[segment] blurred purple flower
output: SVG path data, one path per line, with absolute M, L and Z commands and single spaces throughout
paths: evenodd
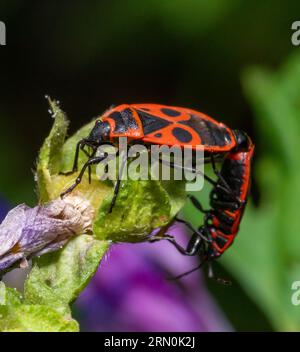
M 80 313 L 81 329 L 87 331 L 215 331 L 231 331 L 232 328 L 219 309 L 205 287 L 200 270 L 178 281 L 169 281 L 167 277 L 173 277 L 198 265 L 197 258 L 183 256 L 165 240 L 156 243 L 122 244 L 113 245 L 108 255 L 102 262 L 101 266 L 92 281 L 79 298 L 76 305 Z M 172 231 L 177 240 L 185 242 L 187 238 L 182 225 L 178 224 Z

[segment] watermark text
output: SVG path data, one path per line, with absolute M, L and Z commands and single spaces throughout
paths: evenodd
M 186 191 L 199 191 L 203 188 L 204 182 L 204 150 L 200 147 L 193 150 L 189 147 L 160 145 L 152 145 L 147 147 L 144 145 L 138 144 L 128 145 L 127 137 L 119 137 L 119 146 L 107 145 L 102 145 L 98 148 L 96 156 L 101 160 L 98 164 L 96 170 L 96 175 L 99 180 L 116 180 L 118 179 L 125 180 L 129 179 L 134 180 L 186 180 Z
M 299 46 L 300 44 L 300 21 L 294 21 L 292 24 L 291 29 L 294 31 L 291 37 L 291 41 L 294 46 Z
M 0 21 L 0 45 L 2 46 L 6 45 L 6 26 L 4 22 Z
M 300 281 L 294 281 L 292 284 L 291 288 L 293 292 L 291 297 L 291 301 L 294 306 L 296 306 L 300 305 Z

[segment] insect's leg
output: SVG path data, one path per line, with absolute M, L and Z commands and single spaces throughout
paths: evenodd
M 187 245 L 186 249 L 178 243 L 173 236 L 168 235 L 159 239 L 164 240 L 166 240 L 170 242 L 181 254 L 189 256 L 195 256 L 203 244 L 203 236 L 206 240 L 205 234 L 203 232 L 200 237 L 197 230 L 197 233 L 194 233 L 191 238 Z M 152 241 L 151 240 L 150 238 L 149 242 L 153 242 L 156 240 Z
M 90 164 L 88 167 L 89 183 L 90 185 L 91 183 L 92 173 L 92 169 Z M 97 150 L 98 149 L 94 148 L 92 153 L 93 154 L 89 155 L 89 159 L 90 158 L 94 157 L 97 151 Z M 86 152 L 85 149 L 84 152 Z M 88 154 L 87 152 L 86 154 Z
M 85 145 L 86 141 L 84 138 L 77 143 L 75 155 L 73 165 L 72 170 L 68 172 L 62 172 L 59 174 L 67 176 L 70 175 L 71 175 L 78 171 L 78 161 L 80 148 L 81 150 L 84 145 Z
M 159 158 L 159 162 L 160 162 L 163 164 L 170 166 L 171 168 L 175 168 L 180 169 L 184 171 L 193 172 L 199 174 L 201 174 L 204 178 L 204 179 L 210 183 L 214 186 L 218 185 L 217 184 L 217 182 L 212 179 L 208 176 L 192 167 L 193 168 L 188 168 L 181 165 L 178 165 L 171 161 L 169 162 L 165 162 L 164 160 L 160 159 Z
M 88 160 L 84 165 L 82 168 L 82 169 L 74 184 L 64 192 L 61 195 L 62 198 L 66 195 L 73 191 L 81 182 L 84 174 L 86 170 L 89 166 L 97 164 L 104 160 L 107 156 L 102 156 L 100 157 L 93 157 Z
M 221 278 L 215 276 L 213 271 L 211 258 L 207 255 L 204 255 L 203 259 L 202 260 L 199 265 L 192 269 L 177 276 L 173 278 L 170 279 L 173 280 L 177 280 L 190 274 L 198 270 L 207 262 L 208 264 L 208 278 L 214 280 L 220 284 L 227 286 L 231 286 L 232 285 L 231 281 Z M 185 254 L 187 253 L 182 253 Z
M 203 245 L 203 238 L 204 236 L 206 241 L 207 239 L 204 234 L 206 232 L 204 227 L 203 225 L 200 229 L 202 232 L 201 236 L 199 236 L 198 232 L 193 234 L 193 235 L 186 248 L 182 247 L 174 238 L 174 237 L 169 235 L 163 236 L 157 238 L 155 237 L 151 239 L 147 240 L 150 242 L 154 242 L 162 240 L 166 240 L 170 242 L 181 254 L 189 256 L 193 256 L 197 254 Z M 205 252 L 203 256 L 202 255 L 202 260 L 198 266 L 175 277 L 172 277 L 168 279 L 173 281 L 180 279 L 198 270 L 209 260 L 209 257 Z M 218 279 L 219 283 L 221 280 Z
M 173 244 L 179 252 L 184 255 L 192 256 L 196 254 L 201 246 L 202 241 L 199 237 L 196 233 L 194 245 L 189 243 L 186 249 L 176 242 L 176 241 L 173 236 L 168 236 L 170 235 L 160 237 L 160 238 L 149 239 L 148 241 L 150 242 L 154 242 L 162 240 L 166 240 Z M 168 280 L 172 281 L 177 280 L 195 271 L 200 269 L 207 260 L 205 256 L 201 263 L 195 268 L 194 268 L 175 277 L 168 278 Z M 190 243 L 193 240 L 191 239 Z
M 200 202 L 195 196 L 188 194 L 188 198 L 189 198 L 196 209 L 197 209 L 201 212 L 205 214 L 209 213 L 209 210 L 205 210 Z
M 246 203 L 245 201 L 240 201 L 242 200 L 237 199 L 233 201 L 222 201 L 211 198 L 211 206 L 216 209 L 221 209 L 225 210 L 234 211 L 238 209 Z
M 211 153 L 211 163 L 213 170 L 215 174 L 218 178 L 223 184 L 223 185 L 227 190 L 230 193 L 232 193 L 232 191 L 230 187 L 224 178 L 221 174 L 219 170 L 217 168 L 214 157 Z
M 95 156 L 96 152 L 97 152 L 97 148 L 93 148 L 93 150 L 91 154 L 88 153 L 84 148 L 85 145 L 83 144 L 80 148 L 89 159 Z M 89 178 L 89 185 L 91 182 L 91 172 L 92 174 L 91 164 L 88 168 Z
M 115 185 L 113 198 L 110 205 L 109 212 L 110 213 L 111 213 L 115 204 L 119 190 L 122 178 L 123 173 L 126 165 L 127 159 L 127 153 L 125 153 L 121 156 L 122 158 L 120 168 L 117 181 L 116 180 L 116 185 Z
M 167 240 L 175 246 L 175 247 L 181 254 L 189 256 L 194 256 L 198 251 L 201 246 L 202 242 L 202 238 L 196 233 L 194 233 L 187 246 L 186 249 L 179 245 L 174 238 L 167 238 Z
M 194 173 L 202 175 L 204 179 L 214 186 L 221 190 L 225 191 L 227 193 L 232 194 L 232 191 L 224 179 L 224 182 L 225 186 L 220 185 L 217 181 L 214 180 L 200 171 L 195 169 L 194 167 L 190 168 L 179 165 L 176 164 L 171 161 L 168 163 L 161 159 L 158 161 L 173 168 L 175 168 L 190 172 L 194 172 Z M 215 168 L 215 172 L 217 176 L 220 174 L 216 167 Z M 212 157 L 209 158 L 210 162 L 212 161 Z M 223 179 L 222 175 L 220 175 L 222 178 Z M 205 163 L 207 162 L 205 159 Z M 213 161 L 214 163 L 214 158 Z
M 177 221 L 180 222 L 185 223 L 187 227 L 191 229 L 193 231 L 193 235 L 188 244 L 187 249 L 182 248 L 175 240 L 174 238 L 171 240 L 167 238 L 166 239 L 170 241 L 182 254 L 189 255 L 195 255 L 200 246 L 198 239 L 200 238 L 206 242 L 210 242 L 212 241 L 206 237 L 202 232 L 203 231 L 196 230 L 191 224 L 184 220 L 176 218 Z M 204 210 L 201 204 L 194 196 L 190 195 L 188 195 L 188 196 L 192 202 L 195 207 L 202 212 L 206 214 L 210 212 L 208 210 Z M 169 166 L 173 168 L 179 168 L 183 170 L 195 172 L 196 171 L 194 168 L 192 169 L 184 167 L 180 165 L 177 165 L 170 161 Z M 203 174 L 204 177 L 207 177 L 207 180 L 214 185 L 216 185 L 216 182 Z M 159 159 L 160 162 L 163 163 L 165 162 L 161 159 Z
M 202 268 L 202 266 L 208 261 L 204 259 L 204 260 L 200 262 L 200 264 L 196 267 L 179 275 L 175 277 L 170 278 L 169 280 L 173 281 L 178 280 L 198 270 Z
M 232 197 L 234 203 L 235 201 L 235 203 L 240 205 L 240 200 L 233 191 L 231 187 L 230 187 L 228 183 L 222 175 L 222 173 L 217 169 L 213 155 L 211 155 L 211 162 L 214 172 L 218 178 L 218 182 L 215 188 L 215 191 L 218 189 L 223 191 Z M 211 193 L 211 197 L 212 197 L 215 192 L 212 192 Z M 223 169 L 224 165 L 224 163 L 222 167 Z
M 196 234 L 202 239 L 206 242 L 211 243 L 212 241 L 212 240 L 206 237 L 202 232 L 202 231 L 197 230 L 192 224 L 187 221 L 183 219 L 177 218 L 179 217 L 175 217 L 175 219 L 176 221 L 184 224 L 192 231 L 193 231 L 193 235 Z

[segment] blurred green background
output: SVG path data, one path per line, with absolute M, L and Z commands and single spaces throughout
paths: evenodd
M 300 307 L 291 304 L 292 282 L 300 279 L 300 219 L 298 215 L 300 208 L 300 167 L 299 163 L 300 137 L 300 48 L 291 45 L 291 23 L 300 18 L 300 1 L 192 0 L 112 0 L 68 1 L 0 0 L 0 20 L 7 24 L 7 46 L 0 47 L 0 160 L 1 164 L 0 183 L 0 195 L 13 205 L 23 202 L 33 205 L 36 201 L 32 171 L 39 148 L 52 124 L 44 94 L 59 99 L 72 122 L 71 131 L 75 130 L 112 104 L 140 102 L 149 102 L 191 107 L 202 111 L 235 128 L 245 129 L 253 139 L 256 145 L 251 203 L 247 209 L 238 240 L 216 267 L 218 275 L 233 278 L 233 287 L 227 288 L 208 282 L 209 287 L 236 330 L 300 330 Z M 197 213 L 187 206 L 186 215 L 196 224 L 202 222 Z M 208 189 L 199 197 L 206 200 Z

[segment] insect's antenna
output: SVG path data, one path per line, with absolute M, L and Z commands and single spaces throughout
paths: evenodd
M 167 280 L 173 281 L 181 279 L 181 278 L 186 276 L 198 270 L 204 265 L 207 260 L 203 260 L 198 266 L 190 270 L 179 275 L 175 277 L 170 278 Z
M 208 276 L 211 280 L 212 279 L 222 285 L 227 286 L 231 286 L 232 284 L 232 282 L 228 280 L 222 278 L 216 277 L 215 277 L 212 266 L 212 264 L 210 261 L 209 266 Z
M 214 278 L 215 281 L 220 284 L 224 286 L 232 286 L 232 282 L 229 280 L 228 280 L 221 278 Z

